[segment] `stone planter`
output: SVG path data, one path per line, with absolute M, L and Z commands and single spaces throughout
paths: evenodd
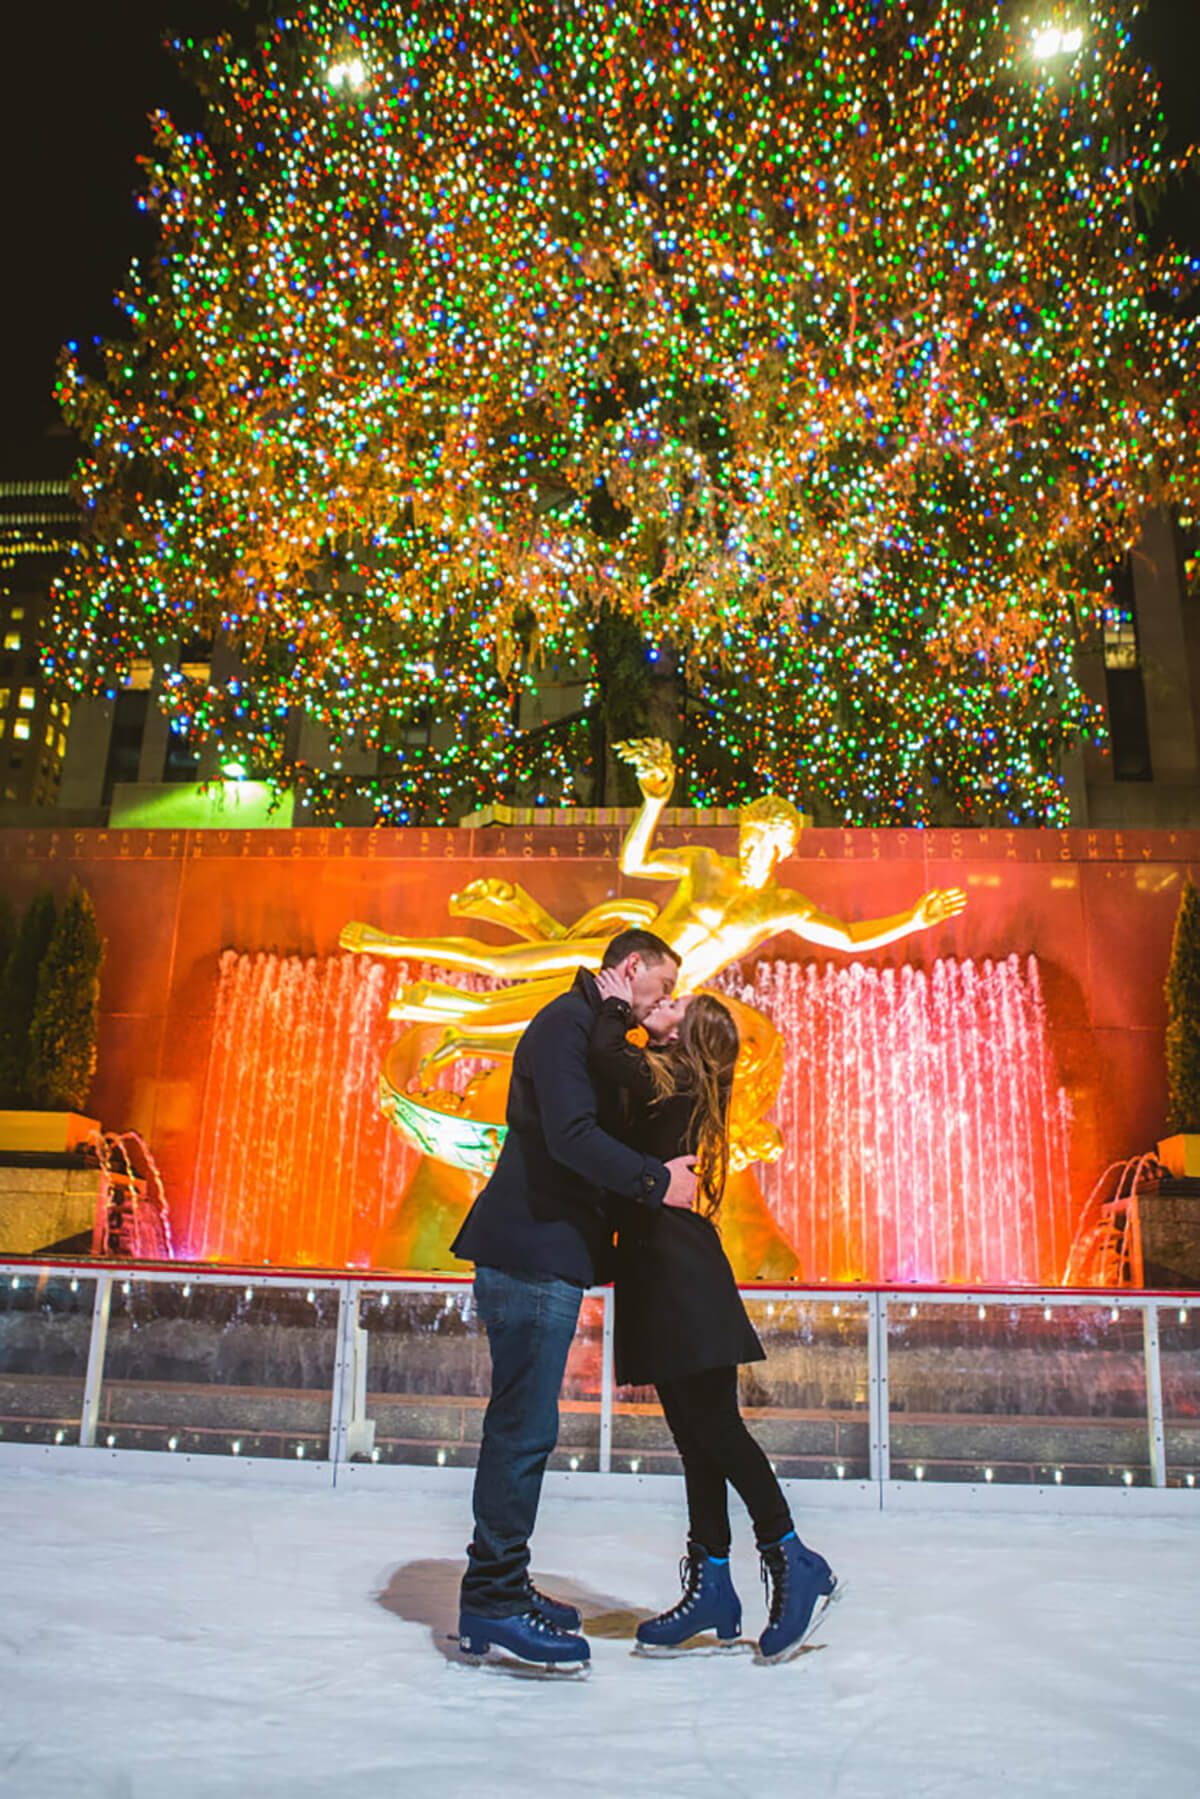
M 1200 1177 L 1173 1176 L 1139 1187 L 1137 1197 L 1141 1239 L 1144 1281 L 1147 1287 L 1194 1290 L 1200 1288 Z
M 75 1152 L 87 1138 L 100 1131 L 100 1121 L 70 1112 L 0 1110 L 0 1159 L 7 1153 L 61 1155 Z

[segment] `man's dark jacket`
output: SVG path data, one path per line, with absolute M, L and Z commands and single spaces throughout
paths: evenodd
M 515 1051 L 507 1108 L 507 1134 L 495 1168 L 454 1241 L 451 1252 L 462 1259 L 513 1273 L 550 1274 L 584 1287 L 609 1278 L 613 1225 L 606 1195 L 660 1206 L 670 1180 L 664 1163 L 626 1147 L 601 1126 L 615 1113 L 616 1095 L 598 1089 L 588 1063 L 590 1036 L 601 1003 L 593 975 L 581 969 L 571 989 L 551 1002 L 531 1021 Z

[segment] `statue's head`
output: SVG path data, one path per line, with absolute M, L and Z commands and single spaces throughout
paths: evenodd
M 778 796 L 766 795 L 742 808 L 739 815 L 739 857 L 743 878 L 750 886 L 759 887 L 766 881 L 777 861 L 785 859 L 794 849 L 803 825 L 802 815 L 792 803 Z

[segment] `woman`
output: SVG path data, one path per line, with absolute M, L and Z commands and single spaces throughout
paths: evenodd
M 606 970 L 597 977 L 603 1002 L 592 1037 L 591 1058 L 596 1074 L 627 1092 L 629 1113 L 622 1134 L 632 1146 L 661 1158 L 689 1154 L 698 1156 L 698 1210 L 660 1208 L 630 1217 L 619 1233 L 616 1283 L 615 1360 L 619 1385 L 654 1385 L 685 1470 L 690 1537 L 682 1568 L 684 1594 L 673 1608 L 637 1627 L 638 1648 L 644 1653 L 672 1653 L 703 1631 L 714 1630 L 721 1645 L 731 1645 L 741 1634 L 741 1608 L 730 1574 L 729 1484 L 738 1491 L 751 1514 L 769 1593 L 769 1618 L 758 1645 L 765 1660 L 781 1660 L 796 1652 L 812 1628 L 818 1598 L 828 1604 L 837 1582 L 827 1562 L 797 1539 L 785 1497 L 767 1458 L 745 1427 L 738 1408 L 737 1364 L 765 1358 L 747 1315 L 716 1228 L 728 1167 L 728 1113 L 739 1040 L 732 1016 L 716 997 L 706 992 L 662 1002 L 645 1020 L 652 1047 L 639 1050 L 625 1036 L 634 1021 L 620 977 Z

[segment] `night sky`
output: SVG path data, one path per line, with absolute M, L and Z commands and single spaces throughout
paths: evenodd
M 138 156 L 151 148 L 147 114 L 163 106 L 186 126 L 200 123 L 199 102 L 178 76 L 160 41 L 168 31 L 202 38 L 229 24 L 245 33 L 247 15 L 267 16 L 264 0 L 172 0 L 40 0 L 27 0 L 5 19 L 7 78 L 0 114 L 0 153 L 3 157 L 3 334 L 0 346 L 0 465 L 6 473 L 37 472 L 40 438 L 58 417 L 52 398 L 56 353 L 64 340 L 112 333 L 119 321 L 110 301 L 133 256 L 152 247 L 152 228 L 133 208 Z M 1141 31 L 1142 44 L 1162 78 L 1168 118 L 1180 144 L 1200 137 L 1200 0 L 1151 0 Z M 1173 208 L 1174 227 L 1200 250 L 1200 178 L 1188 198 Z

